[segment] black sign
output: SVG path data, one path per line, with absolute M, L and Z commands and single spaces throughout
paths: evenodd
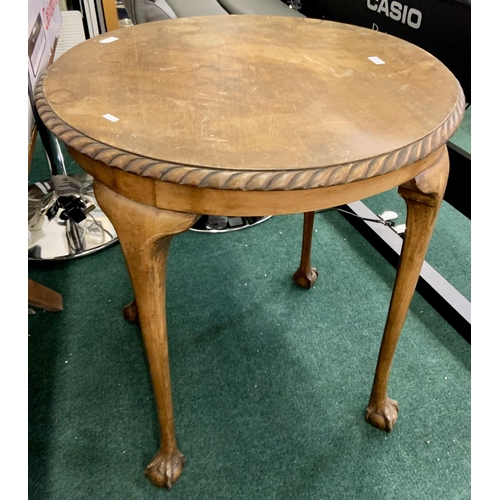
M 341 22 L 369 28 L 390 34 L 415 44 L 435 56 L 452 71 L 459 81 L 464 91 L 467 102 L 471 103 L 471 0 L 403 0 L 399 1 L 383 0 L 303 0 L 300 12 L 307 17 Z

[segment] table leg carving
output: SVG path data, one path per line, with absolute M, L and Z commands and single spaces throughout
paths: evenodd
M 366 420 L 374 426 L 382 430 L 391 431 L 398 417 L 398 403 L 387 396 L 387 390 L 390 371 L 398 341 L 404 324 L 431 238 L 448 179 L 449 164 L 446 146 L 443 146 L 434 164 L 414 179 L 400 186 L 398 193 L 405 199 L 407 207 L 406 231 L 399 264 L 378 360 L 371 394 L 366 413 Z
M 315 212 L 305 212 L 304 214 L 303 237 L 301 259 L 299 267 L 292 277 L 293 281 L 298 285 L 304 288 L 309 289 L 313 286 L 317 279 L 318 275 L 317 269 L 311 267 L 311 258 L 312 240 L 314 221 Z
M 155 485 L 170 488 L 180 476 L 184 463 L 184 457 L 177 447 L 175 437 L 168 354 L 166 315 L 166 263 L 169 246 L 172 236 L 189 229 L 196 219 L 196 215 L 167 211 L 132 201 L 114 192 L 95 179 L 94 188 L 97 201 L 112 223 L 117 233 L 124 254 L 135 295 L 135 314 L 140 317 L 140 325 L 149 364 L 151 378 L 155 396 L 161 437 L 160 449 L 144 472 Z M 134 306 L 128 308 L 133 312 Z

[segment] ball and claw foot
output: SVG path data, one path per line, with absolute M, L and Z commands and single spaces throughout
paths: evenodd
M 185 462 L 184 456 L 180 451 L 176 450 L 173 455 L 164 454 L 160 451 L 155 456 L 147 467 L 145 473 L 152 483 L 159 487 L 163 487 L 170 489 L 180 476 L 184 466 Z
M 397 420 L 399 407 L 398 403 L 390 398 L 386 398 L 385 404 L 381 406 L 370 405 L 367 407 L 365 417 L 366 421 L 378 429 L 390 432 L 393 428 Z
M 293 281 L 302 288 L 309 289 L 313 286 L 316 281 L 318 277 L 318 272 L 316 268 L 310 268 L 310 271 L 306 273 L 299 269 L 294 274 L 292 278 Z
M 139 324 L 138 312 L 137 307 L 135 300 L 134 300 L 123 308 L 123 316 L 130 322 L 135 324 Z

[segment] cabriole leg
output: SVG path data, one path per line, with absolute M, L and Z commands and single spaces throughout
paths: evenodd
M 311 267 L 311 257 L 312 241 L 314 221 L 315 212 L 306 212 L 304 214 L 303 237 L 301 259 L 299 267 L 292 277 L 293 281 L 298 285 L 304 288 L 309 289 L 313 286 L 317 279 L 318 275 L 317 269 Z
M 132 201 L 116 193 L 95 179 L 94 188 L 97 201 L 112 223 L 116 231 L 124 254 L 134 291 L 136 307 L 149 364 L 151 378 L 155 396 L 161 437 L 160 449 L 147 467 L 145 473 L 155 485 L 170 488 L 180 476 L 184 463 L 184 457 L 177 447 L 175 437 L 167 339 L 166 310 L 166 262 L 171 236 L 188 230 L 196 220 L 195 215 L 162 210 Z
M 406 230 L 402 250 L 386 324 L 381 345 L 371 394 L 366 413 L 366 421 L 382 430 L 391 431 L 397 419 L 399 408 L 397 402 L 389 398 L 387 394 L 389 376 L 396 348 L 409 308 L 431 238 L 448 179 L 449 163 L 446 146 L 443 146 L 435 164 L 410 181 L 399 187 L 398 193 L 405 199 L 407 207 Z

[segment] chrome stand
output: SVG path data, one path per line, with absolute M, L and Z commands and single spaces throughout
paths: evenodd
M 217 216 L 210 216 L 204 215 L 189 229 L 192 231 L 206 233 L 225 233 L 245 229 L 259 224 L 271 218 L 271 216 L 257 217 L 239 217 Z
M 93 190 L 93 178 L 85 173 L 67 176 L 81 186 L 80 196 L 75 196 L 75 201 L 81 204 L 82 212 L 86 212 L 82 222 L 77 222 L 66 214 L 68 209 L 60 202 L 61 197 L 56 193 L 52 179 L 41 182 L 36 182 L 28 187 L 28 260 L 65 260 L 83 256 L 96 252 L 109 246 L 117 241 L 117 235 L 111 223 L 99 207 L 96 201 Z

